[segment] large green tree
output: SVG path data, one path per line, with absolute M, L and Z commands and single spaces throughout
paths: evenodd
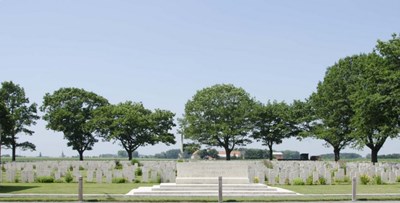
M 309 101 L 312 107 L 312 113 L 314 113 L 316 121 L 312 127 L 311 135 L 326 142 L 328 146 L 330 145 L 333 149 L 336 161 L 340 160 L 340 151 L 353 142 L 354 138 L 351 134 L 352 130 L 351 123 L 351 119 L 354 114 L 354 112 L 351 105 L 350 96 L 352 94 L 351 85 L 353 85 L 353 74 L 351 71 L 352 61 L 356 60 L 356 56 L 352 57 L 349 57 L 339 60 L 339 62 L 328 68 L 323 81 L 318 84 L 316 92 L 312 94 Z
M 171 111 L 157 109 L 154 111 L 147 109 L 140 103 L 133 103 L 128 101 L 128 102 L 112 105 L 105 106 L 100 108 L 95 111 L 95 118 L 93 121 L 99 135 L 109 141 L 113 140 L 118 141 L 127 152 L 129 160 L 131 160 L 133 152 L 138 148 L 142 146 L 153 145 L 158 143 L 175 144 L 175 136 L 169 132 L 175 125 L 173 120 L 174 115 Z
M 36 120 L 40 118 L 37 115 L 37 104 L 33 103 L 29 105 L 29 99 L 25 95 L 24 89 L 17 84 L 15 84 L 11 81 L 7 82 L 8 81 L 1 83 L 0 94 L 0 111 L 2 121 L 1 122 L 3 132 L 1 139 L 2 146 L 12 149 L 12 161 L 15 161 L 16 155 L 16 149 L 20 148 L 23 150 L 35 150 L 36 146 L 32 143 L 26 142 L 19 143 L 17 135 L 23 133 L 29 135 L 31 135 L 35 132 L 26 128 L 30 126 L 36 124 Z
M 90 121 L 93 119 L 93 113 L 95 109 L 103 106 L 108 105 L 108 101 L 104 98 L 92 92 L 89 92 L 83 89 L 73 88 L 61 88 L 52 94 L 47 93 L 44 97 L 43 105 L 41 107 L 41 111 L 45 112 L 43 119 L 48 122 L 46 127 L 55 131 L 61 131 L 64 135 L 64 139 L 68 140 L 67 146 L 71 147 L 79 153 L 79 159 L 83 161 L 83 153 L 87 150 L 91 150 L 94 144 L 98 141 L 94 135 L 95 129 Z
M 357 139 L 357 144 L 361 146 L 365 145 L 371 149 L 371 161 L 374 163 L 378 161 L 378 152 L 388 138 L 394 138 L 399 136 L 399 108 L 400 70 L 398 66 L 397 67 L 390 61 L 375 53 L 360 55 L 353 63 L 352 68 L 355 73 L 351 99 L 353 104 L 352 107 L 355 113 L 351 120 L 354 127 L 353 133 Z
M 262 141 L 263 145 L 267 146 L 269 151 L 269 159 L 272 160 L 273 158 L 273 145 L 282 143 L 283 139 L 288 138 L 292 136 L 297 132 L 295 123 L 291 120 L 290 115 L 290 106 L 283 102 L 275 102 L 268 102 L 265 104 L 258 104 L 255 113 L 254 121 L 255 125 L 255 130 L 252 136 L 254 139 Z
M 183 118 L 180 122 L 181 130 L 185 137 L 191 139 L 208 146 L 224 147 L 226 154 L 226 160 L 230 160 L 230 154 L 232 150 L 239 146 L 243 146 L 251 142 L 249 135 L 250 135 L 254 128 L 253 119 L 252 119 L 256 102 L 254 101 L 246 91 L 229 84 L 221 84 L 199 90 L 185 105 L 185 113 Z

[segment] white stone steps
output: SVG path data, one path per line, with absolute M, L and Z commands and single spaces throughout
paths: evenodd
M 212 184 L 192 184 L 184 185 L 172 183 L 163 183 L 163 184 L 150 187 L 141 187 L 137 189 L 132 190 L 126 195 L 143 196 L 218 196 L 218 185 Z M 298 195 L 291 191 L 279 188 L 271 187 L 261 184 L 238 184 L 232 185 L 226 184 L 228 185 L 223 185 L 223 196 L 234 196 L 238 197 L 243 196 L 243 197 L 250 196 L 268 196 L 291 195 Z

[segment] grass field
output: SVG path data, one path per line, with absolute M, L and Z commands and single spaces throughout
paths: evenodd
M 0 195 L 8 194 L 9 196 L 0 197 L 0 201 L 77 201 L 78 183 L 0 183 Z M 111 184 L 84 183 L 84 187 L 85 201 L 112 201 L 155 202 L 213 202 L 217 201 L 217 197 L 128 197 L 122 196 L 132 189 L 142 186 L 150 186 L 154 184 L 135 183 Z M 292 197 L 256 197 L 236 198 L 228 197 L 224 198 L 225 201 L 234 202 L 246 201 L 257 202 L 280 201 L 330 201 L 351 200 L 351 185 L 315 185 L 291 186 L 285 185 L 280 187 L 300 193 L 305 195 Z M 400 184 L 392 185 L 357 185 L 358 198 L 362 200 L 400 200 L 400 196 L 387 196 L 387 194 L 400 194 Z M 376 194 L 373 196 L 363 196 L 360 194 Z M 94 194 L 100 194 L 97 196 L 91 196 Z M 43 194 L 54 194 L 49 196 Z M 60 196 L 55 195 L 60 194 Z
M 0 193 L 19 194 L 77 194 L 78 190 L 78 183 L 1 183 L 0 188 Z M 295 185 L 280 185 L 279 187 L 293 191 L 302 194 L 351 194 L 352 190 L 351 185 Z M 142 186 L 150 186 L 155 184 L 149 183 L 135 183 L 113 184 L 84 183 L 84 194 L 125 194 L 135 188 Z M 389 185 L 357 185 L 357 193 L 362 194 L 389 194 L 391 193 L 400 194 L 400 184 L 393 184 Z
M 19 194 L 78 194 L 78 183 L 0 183 L 0 193 Z M 108 184 L 88 183 L 84 183 L 84 187 L 83 189 L 85 194 L 124 194 L 128 193 L 131 189 L 137 188 L 141 186 L 150 186 L 155 184 L 147 183 L 135 183 L 113 184 Z

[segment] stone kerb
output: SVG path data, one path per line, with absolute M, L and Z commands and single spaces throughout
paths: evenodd
M 249 184 L 249 167 L 248 163 L 244 162 L 237 162 L 215 161 L 202 161 L 198 162 L 189 162 L 177 163 L 177 173 L 176 184 L 218 184 L 218 177 L 222 175 L 223 184 Z

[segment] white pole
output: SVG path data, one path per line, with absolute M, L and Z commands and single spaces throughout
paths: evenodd
M 78 186 L 78 196 L 79 202 L 83 202 L 83 180 L 82 176 L 79 177 Z
M 221 203 L 223 202 L 222 191 L 222 176 L 219 176 L 218 179 L 218 183 L 219 187 L 217 188 L 219 188 L 218 195 L 218 202 Z
M 357 179 L 358 178 L 354 177 L 352 179 L 352 201 L 355 202 L 356 200 L 356 189 Z

